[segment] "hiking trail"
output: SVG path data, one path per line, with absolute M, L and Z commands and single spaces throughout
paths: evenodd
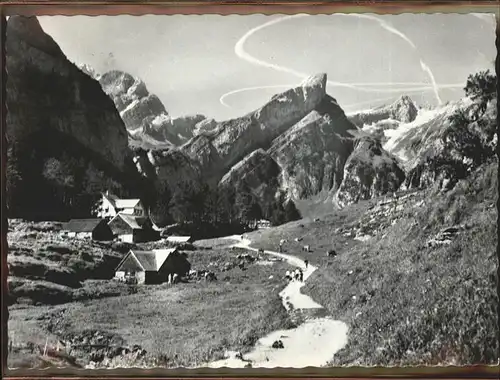
M 252 351 L 243 355 L 243 359 L 236 358 L 234 353 L 229 353 L 229 358 L 212 362 L 206 365 L 211 368 L 243 368 L 250 363 L 253 368 L 274 368 L 278 367 L 301 368 L 312 366 L 317 367 L 324 366 L 333 359 L 334 354 L 346 345 L 348 328 L 344 322 L 335 320 L 330 317 L 311 317 L 297 327 L 289 330 L 277 330 L 259 339 Z M 304 286 L 305 282 L 317 268 L 310 264 L 305 269 L 305 262 L 296 256 L 273 251 L 265 250 L 263 253 L 284 259 L 289 264 L 303 269 L 303 282 L 297 281 L 291 281 L 279 294 L 282 299 L 284 307 L 289 311 L 294 310 L 315 310 L 323 309 L 323 306 L 317 303 L 310 297 L 301 293 L 300 289 Z M 235 240 L 239 242 L 229 246 L 255 251 L 259 250 L 250 246 L 251 241 L 243 238 L 239 235 L 234 235 L 223 238 L 230 240 Z M 272 343 L 277 340 L 282 340 L 284 348 L 280 349 L 271 348 Z

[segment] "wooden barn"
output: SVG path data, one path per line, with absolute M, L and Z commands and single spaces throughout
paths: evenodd
M 63 225 L 63 230 L 66 236 L 78 238 L 86 238 L 96 240 L 105 241 L 113 239 L 113 234 L 106 220 L 102 219 L 73 219 Z
M 148 217 L 139 217 L 127 214 L 120 213 L 110 220 L 108 224 L 114 236 L 124 242 L 143 242 L 155 240 L 159 239 L 159 232 L 154 230 Z
M 192 267 L 184 254 L 180 253 L 175 247 L 170 249 L 160 249 L 148 251 L 130 250 L 126 256 L 122 260 L 116 269 L 115 278 L 119 280 L 123 280 L 131 278 L 135 278 L 138 284 L 159 284 L 167 281 L 169 276 L 176 274 L 181 277 L 186 275 Z

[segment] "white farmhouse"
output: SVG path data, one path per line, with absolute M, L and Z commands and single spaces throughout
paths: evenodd
M 96 213 L 97 217 L 102 218 L 113 218 L 119 213 L 141 217 L 147 216 L 147 212 L 140 199 L 121 199 L 116 196 L 108 191 L 102 194 L 102 198 L 101 199 L 96 206 Z

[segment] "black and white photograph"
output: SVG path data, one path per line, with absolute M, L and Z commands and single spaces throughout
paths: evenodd
M 497 138 L 496 16 L 492 13 L 405 13 L 401 14 L 345 13 L 317 14 L 229 15 L 8 16 L 6 23 L 6 205 L 8 221 L 8 368 L 13 369 L 71 368 L 88 369 L 148 368 L 273 368 L 403 366 L 495 365 L 499 363 L 497 272 L 498 165 Z

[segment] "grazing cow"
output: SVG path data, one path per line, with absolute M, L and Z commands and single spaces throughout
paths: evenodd
M 211 272 L 206 272 L 205 275 L 205 280 L 208 281 L 213 281 L 217 280 L 217 279 L 215 275 L 215 273 Z
M 295 242 L 299 242 L 303 240 L 303 238 L 295 238 L 295 240 L 294 238 Z
M 294 276 L 295 280 L 299 281 L 300 279 L 300 270 L 298 269 L 296 269 L 294 273 Z
M 283 246 L 287 241 L 285 239 L 281 239 L 279 243 L 279 252 L 282 252 L 283 248 Z
M 283 349 L 284 347 L 284 345 L 282 341 L 280 340 L 276 340 L 278 341 L 274 341 L 272 345 L 272 348 L 279 349 Z
M 327 252 L 327 256 L 330 257 L 335 257 L 337 255 L 336 251 L 332 249 L 333 250 L 328 250 Z
M 310 252 L 310 245 L 306 245 L 303 247 L 303 251 Z
M 314 221 L 314 222 L 318 222 L 321 220 L 319 218 L 315 218 Z

